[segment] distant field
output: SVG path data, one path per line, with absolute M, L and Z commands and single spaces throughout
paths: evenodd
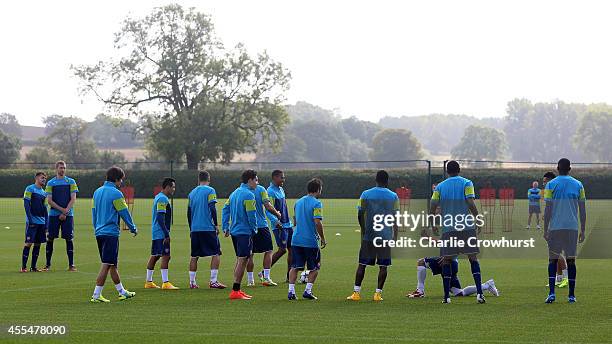
M 23 237 L 23 212 L 20 199 L 0 199 L 0 325 L 21 324 L 68 324 L 69 336 L 57 338 L 49 342 L 124 343 L 172 342 L 177 343 L 260 343 L 264 342 L 311 343 L 401 342 L 432 343 L 448 342 L 461 343 L 481 342 L 486 343 L 607 343 L 612 341 L 608 286 L 612 283 L 609 259 L 583 259 L 578 262 L 577 304 L 569 305 L 565 302 L 566 289 L 560 291 L 558 303 L 551 305 L 542 304 L 546 295 L 546 254 L 539 239 L 535 257 L 528 259 L 501 259 L 482 257 L 483 280 L 494 278 L 502 294 L 499 298 L 488 296 L 486 305 L 478 305 L 473 297 L 457 298 L 449 305 L 441 305 L 442 292 L 440 277 L 427 277 L 427 298 L 415 300 L 405 298 L 403 294 L 415 288 L 415 260 L 411 257 L 396 257 L 390 270 L 382 304 L 372 303 L 371 297 L 375 287 L 375 269 L 368 269 L 363 288 L 363 300 L 357 304 L 343 300 L 352 291 L 359 241 L 355 219 L 355 200 L 323 200 L 328 247 L 322 251 L 322 271 L 313 291 L 320 299 L 314 302 L 302 300 L 292 303 L 286 300 L 286 283 L 273 288 L 257 287 L 246 290 L 255 297 L 249 302 L 229 302 L 226 291 L 185 289 L 188 279 L 189 236 L 185 218 L 185 200 L 174 200 L 176 218 L 172 231 L 172 260 L 170 264 L 170 279 L 184 289 L 174 292 L 143 289 L 146 262 L 150 249 L 150 199 L 138 199 L 133 212 L 141 233 L 135 239 L 126 233 L 121 236 L 120 265 L 124 286 L 138 293 L 135 298 L 124 303 L 117 302 L 112 282 L 107 283 L 104 294 L 113 301 L 109 304 L 88 304 L 99 265 L 98 254 L 89 221 L 90 199 L 79 199 L 76 209 L 77 231 L 75 242 L 75 260 L 80 272 L 65 272 L 66 260 L 63 241 L 55 244 L 54 271 L 47 273 L 18 273 Z M 230 284 L 234 260 L 231 239 L 221 238 L 223 252 L 220 276 L 222 282 Z M 608 231 L 607 225 L 595 225 L 609 218 L 610 201 L 589 202 L 590 218 L 595 229 Z M 525 235 L 525 204 L 518 202 L 514 213 L 513 234 Z M 461 260 L 459 277 L 464 285 L 473 283 L 468 264 Z M 279 282 L 284 281 L 285 265 L 280 263 L 273 268 L 272 277 Z M 203 286 L 208 278 L 206 258 L 200 265 L 199 282 Z M 423 207 L 425 200 L 412 202 L 415 209 Z M 1 334 L 0 342 L 12 342 Z M 32 337 L 13 341 L 18 342 L 32 341 Z M 159 283 L 160 275 L 157 269 L 154 279 Z M 44 265 L 44 248 L 39 261 Z M 534 231 L 528 235 L 541 236 Z M 262 263 L 257 256 L 257 267 Z

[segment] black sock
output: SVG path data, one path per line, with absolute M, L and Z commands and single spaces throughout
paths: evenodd
M 450 297 L 450 287 L 452 275 L 451 265 L 449 264 L 444 264 L 442 268 L 443 284 L 444 294 L 444 298 L 445 300 Z
M 46 266 L 51 266 L 51 259 L 53 252 L 53 245 L 54 241 L 48 241 L 46 245 Z
M 574 292 L 575 288 L 576 273 L 577 275 L 575 261 L 571 261 L 569 260 L 568 259 L 567 264 L 569 291 L 569 296 L 575 296 Z
M 556 273 L 557 269 L 557 259 L 551 259 L 550 258 L 548 267 L 549 287 L 549 295 L 554 294 L 555 292 Z
M 240 283 L 233 283 L 233 285 L 232 289 L 235 291 L 240 291 Z
M 472 260 L 474 261 L 470 261 L 471 266 L 471 270 L 477 290 L 477 294 L 483 295 L 482 294 L 482 288 L 481 275 L 480 266 L 478 260 Z
M 39 254 L 40 249 L 40 245 L 34 245 L 32 252 L 32 256 L 31 267 L 33 269 L 35 269 L 37 264 L 37 261 Z
M 72 240 L 66 240 L 66 250 L 70 267 L 72 267 L 74 264 L 74 245 Z
M 26 246 L 24 246 L 22 256 L 22 268 L 25 269 L 27 265 L 27 262 L 30 250 L 30 247 Z

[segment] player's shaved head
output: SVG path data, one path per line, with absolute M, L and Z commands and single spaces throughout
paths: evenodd
M 571 164 L 569 159 L 565 158 L 561 158 L 558 162 L 557 169 L 561 175 L 565 175 L 568 174 L 571 169 Z
M 376 183 L 380 186 L 384 186 L 385 188 L 388 184 L 389 178 L 389 174 L 384 170 L 379 170 L 376 175 Z
M 453 160 L 449 161 L 448 161 L 446 165 L 446 170 L 449 175 L 456 175 L 460 173 L 460 166 L 458 162 Z

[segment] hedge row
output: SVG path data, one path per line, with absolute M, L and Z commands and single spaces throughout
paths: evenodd
M 301 170 L 299 171 L 287 171 L 285 190 L 289 198 L 299 197 L 305 193 L 307 181 L 314 177 L 322 178 L 324 187 L 324 198 L 357 198 L 363 190 L 373 186 L 375 170 Z M 472 169 L 464 171 L 462 175 L 473 180 L 477 190 L 489 183 L 495 188 L 510 187 L 516 189 L 516 198 L 522 198 L 534 180 L 541 180 L 545 169 Z M 571 174 L 583 182 L 589 199 L 605 199 L 612 198 L 612 169 L 579 169 Z M 425 169 L 414 169 L 412 170 L 390 170 L 391 179 L 390 188 L 394 189 L 405 183 L 411 188 L 413 198 L 429 198 L 431 187 L 429 183 L 430 177 Z M 152 197 L 154 186 L 159 185 L 163 177 L 170 175 L 169 171 L 147 170 L 126 171 L 127 177 L 126 184 L 134 186 L 138 198 Z M 0 190 L 0 197 L 20 197 L 25 187 L 33 181 L 34 170 L 0 170 L 0 183 L 4 186 Z M 80 197 L 91 197 L 95 189 L 103 183 L 105 171 L 98 170 L 70 170 L 68 175 L 76 180 L 80 190 Z M 212 184 L 221 199 L 227 197 L 240 183 L 240 171 L 224 170 L 211 170 Z M 177 182 L 176 198 L 184 198 L 197 183 L 197 172 L 184 170 L 172 172 Z M 271 171 L 258 171 L 260 184 L 268 187 Z M 431 182 L 438 182 L 443 179 L 443 175 L 431 175 Z M 53 171 L 47 171 L 52 175 Z

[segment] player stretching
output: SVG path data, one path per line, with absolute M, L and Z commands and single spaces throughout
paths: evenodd
M 555 284 L 558 258 L 564 252 L 567 263 L 569 291 L 568 296 L 568 303 L 576 302 L 574 291 L 575 287 L 576 271 L 575 261 L 577 254 L 577 242 L 582 243 L 585 238 L 586 210 L 585 203 L 586 199 L 584 187 L 581 182 L 568 175 L 571 169 L 570 160 L 563 158 L 559 160 L 557 168 L 559 175 L 546 184 L 544 195 L 546 202 L 544 228 L 544 238 L 548 241 L 549 253 L 548 275 L 549 279 L 549 295 L 545 302 L 550 303 L 555 302 Z M 578 232 L 578 212 L 580 216 L 580 232 Z
M 476 219 L 478 215 L 478 210 L 474 201 L 475 196 L 473 184 L 471 180 L 459 176 L 460 170 L 459 162 L 449 161 L 446 166 L 449 177 L 435 187 L 431 201 L 430 214 L 435 214 L 438 206 L 440 206 L 442 218 L 452 217 L 452 224 L 448 226 L 444 225 L 441 240 L 449 242 L 452 238 L 466 243 L 470 240 L 477 237 L 480 227 L 475 228 Z M 443 258 L 442 262 L 444 295 L 443 303 L 450 303 L 450 291 L 452 274 L 457 272 L 452 269 L 451 260 L 459 254 L 467 254 L 470 261 L 471 270 L 477 290 L 477 303 L 486 303 L 482 291 L 481 274 L 479 262 L 477 258 L 479 247 L 470 247 L 467 243 L 465 247 L 453 246 L 445 246 L 440 248 L 440 254 Z M 471 223 L 465 219 L 471 213 L 475 219 Z
M 376 173 L 376 187 L 363 191 L 360 197 L 358 208 L 358 220 L 361 230 L 361 245 L 359 253 L 359 263 L 356 269 L 354 291 L 346 300 L 359 301 L 361 298 L 360 293 L 361 289 L 361 285 L 365 275 L 366 266 L 379 265 L 378 283 L 377 288 L 373 297 L 373 301 L 383 301 L 382 292 L 387 275 L 387 269 L 391 264 L 391 250 L 389 246 L 377 247 L 373 244 L 376 239 L 388 240 L 392 239 L 397 240 L 397 225 L 390 226 L 386 226 L 379 231 L 375 230 L 374 221 L 374 216 L 394 216 L 399 210 L 399 199 L 396 193 L 388 189 L 389 174 L 385 171 L 381 170 Z
M 267 220 L 265 214 L 266 210 L 277 219 L 281 217 L 281 213 L 276 210 L 272 205 L 265 187 L 259 185 L 250 191 L 255 195 L 256 207 L 257 232 L 253 237 L 253 251 L 247 263 L 247 286 L 255 286 L 253 271 L 254 267 L 253 257 L 255 253 L 263 253 L 263 269 L 259 276 L 261 281 L 264 286 L 276 286 L 277 284 L 270 277 L 270 273 L 272 258 L 272 250 L 273 250 L 271 234 L 267 224 Z
M 438 275 L 442 273 L 442 264 L 441 266 L 442 257 L 425 257 L 417 260 L 417 287 L 415 291 L 406 295 L 408 298 L 421 298 L 425 297 L 425 280 L 427 275 L 426 270 L 429 268 L 433 276 Z M 455 296 L 468 296 L 476 293 L 477 289 L 476 286 L 467 286 L 463 289 L 455 272 L 451 277 L 451 293 Z M 499 293 L 492 278 L 481 285 L 481 289 L 489 291 L 493 296 L 499 296 Z M 455 257 L 451 262 L 452 271 L 458 271 L 458 261 Z
M 528 231 L 531 227 L 531 223 L 532 215 L 535 215 L 537 229 L 540 230 L 541 228 L 539 223 L 541 210 L 540 207 L 541 193 L 538 187 L 539 185 L 537 181 L 532 182 L 532 188 L 529 189 L 527 194 L 529 203 L 528 211 L 529 211 L 528 223 L 526 227 Z
M 147 264 L 146 280 L 144 288 L 148 289 L 153 288 L 160 288 L 153 281 L 153 275 L 156 262 L 161 258 L 161 267 L 162 285 L 161 289 L 168 290 L 175 290 L 180 288 L 174 286 L 168 279 L 168 267 L 170 259 L 170 229 L 172 221 L 172 210 L 168 196 L 169 197 L 173 195 L 176 189 L 176 181 L 172 178 L 164 178 L 162 185 L 162 191 L 155 196 L 152 211 L 152 238 L 151 255 Z
M 236 190 L 232 192 L 222 211 L 222 223 L 225 236 L 231 236 L 237 259 L 234 271 L 234 281 L 232 289 L 229 295 L 230 299 L 236 299 L 249 300 L 253 297 L 241 291 L 241 281 L 243 277 L 247 262 L 252 253 L 252 237 L 257 231 L 257 226 L 255 204 L 255 197 L 251 191 L 257 186 L 258 182 L 257 173 L 253 170 L 245 170 L 241 175 L 242 183 Z
M 276 210 L 280 213 L 280 217 L 274 215 L 270 212 L 267 213 L 275 239 L 277 246 L 277 250 L 272 256 L 271 267 L 287 252 L 287 271 L 286 280 L 288 283 L 288 276 L 291 265 L 291 241 L 293 233 L 293 225 L 289 216 L 285 193 L 283 188 L 285 180 L 285 175 L 283 171 L 275 169 L 272 173 L 272 180 L 267 190 L 270 201 Z M 261 279 L 263 279 L 263 271 L 259 273 Z
M 559 255 L 557 263 L 556 279 L 555 286 L 558 288 L 562 288 L 567 287 L 569 282 L 568 279 L 567 263 L 564 255 Z M 549 171 L 544 174 L 543 179 L 543 187 L 545 187 L 548 182 L 552 180 L 556 177 L 555 172 Z M 549 287 L 549 283 L 547 283 L 545 287 Z
M 74 246 L 73 242 L 74 232 L 73 207 L 76 200 L 76 195 L 79 191 L 75 180 L 66 176 L 66 164 L 63 160 L 55 163 L 56 172 L 56 176 L 47 182 L 45 191 L 47 194 L 47 200 L 50 207 L 48 226 L 48 234 L 46 248 L 46 265 L 44 269 L 46 272 L 50 270 L 54 244 L 54 239 L 58 238 L 61 229 L 61 238 L 66 240 L 66 249 L 69 265 L 68 271 L 76 271 L 74 264 Z
M 318 298 L 312 294 L 312 287 L 316 280 L 321 263 L 320 249 L 325 248 L 326 244 L 322 221 L 322 204 L 318 197 L 320 197 L 322 190 L 322 181 L 316 178 L 309 181 L 307 185 L 308 194 L 304 196 L 296 202 L 294 209 L 296 228 L 292 237 L 292 263 L 289 275 L 288 300 L 297 300 L 295 292 L 295 284 L 297 277 L 298 270 L 306 268 L 309 270 L 308 279 L 305 290 L 302 296 L 306 299 L 315 300 Z
M 206 171 L 199 171 L 198 178 L 199 185 L 192 190 L 188 196 L 188 209 L 187 213 L 190 230 L 191 248 L 191 257 L 189 267 L 190 290 L 199 288 L 196 280 L 197 266 L 199 257 L 211 257 L 210 270 L 210 277 L 209 288 L 216 289 L 223 289 L 227 287 L 218 281 L 218 271 L 220 264 L 220 257 L 221 253 L 220 244 L 218 236 L 219 232 L 216 206 L 217 198 L 215 189 L 210 186 L 210 174 Z
M 101 295 L 107 276 L 110 272 L 111 278 L 119 295 L 118 301 L 125 300 L 134 297 L 135 293 L 125 289 L 121 283 L 118 268 L 119 234 L 120 236 L 119 216 L 128 227 L 135 237 L 138 232 L 136 227 L 133 222 L 123 195 L 119 189 L 125 175 L 121 168 L 113 166 L 106 173 L 106 182 L 94 192 L 92 208 L 92 220 L 100 257 L 101 261 L 101 268 L 96 280 L 96 285 L 90 302 L 111 302 Z
M 35 183 L 30 185 L 25 189 L 23 198 L 26 217 L 26 221 L 25 242 L 23 250 L 21 272 L 27 272 L 27 262 L 30 250 L 33 244 L 31 266 L 30 271 L 35 272 L 41 271 L 36 267 L 40 249 L 40 244 L 46 242 L 46 236 L 48 216 L 46 194 L 43 188 L 46 181 L 46 174 L 43 172 L 36 172 L 35 177 Z

